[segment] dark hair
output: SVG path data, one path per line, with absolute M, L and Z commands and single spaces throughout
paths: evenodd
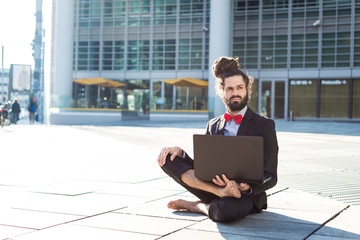
M 217 80 L 215 87 L 216 91 L 219 96 L 223 98 L 224 96 L 224 82 L 226 78 L 238 75 L 242 76 L 242 77 L 244 81 L 248 92 L 249 98 L 250 100 L 251 93 L 251 89 L 254 79 L 250 76 L 249 76 L 242 71 L 240 70 L 240 66 L 238 62 L 238 58 L 235 58 L 223 56 L 215 60 L 215 61 L 212 67 L 213 74 Z

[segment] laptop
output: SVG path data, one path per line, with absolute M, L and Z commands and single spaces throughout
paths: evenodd
M 206 181 L 212 181 L 216 175 L 220 176 L 224 173 L 228 179 L 234 180 L 238 182 L 251 183 L 257 183 L 259 184 L 264 182 L 263 151 L 263 137 L 255 136 L 235 136 L 213 135 L 198 135 L 193 135 L 194 155 L 194 166 L 195 176 L 199 179 Z

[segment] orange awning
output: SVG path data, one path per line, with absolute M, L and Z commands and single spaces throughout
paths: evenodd
M 108 79 L 106 79 L 99 77 L 97 77 L 95 78 L 77 79 L 73 80 L 73 82 L 78 83 L 82 85 L 100 85 L 104 87 L 120 87 L 125 85 L 125 84 L 120 82 Z
M 208 82 L 203 80 L 187 77 L 185 78 L 170 79 L 164 80 L 160 80 L 163 82 L 176 86 L 180 86 L 180 87 L 184 86 L 195 87 L 200 87 L 204 88 L 208 86 Z

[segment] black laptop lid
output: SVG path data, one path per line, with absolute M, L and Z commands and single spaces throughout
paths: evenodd
M 194 153 L 194 166 L 195 176 L 201 180 L 210 181 L 217 175 L 225 174 L 230 180 L 236 180 L 237 182 L 252 183 L 262 183 L 264 178 L 263 161 L 263 138 L 256 136 L 234 136 L 212 135 L 193 135 Z

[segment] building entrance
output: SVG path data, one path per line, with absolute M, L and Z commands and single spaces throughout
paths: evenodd
M 260 110 L 260 114 L 267 117 L 274 118 L 284 118 L 285 116 L 284 112 L 285 108 L 285 82 L 283 81 L 262 81 L 261 83 Z

